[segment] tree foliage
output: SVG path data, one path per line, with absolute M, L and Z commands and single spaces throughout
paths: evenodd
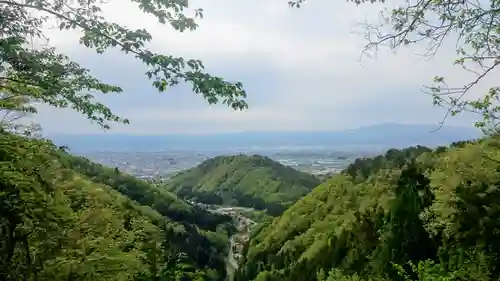
M 145 29 L 133 30 L 104 19 L 102 8 L 105 3 L 99 0 L 82 1 L 50 0 L 0 0 L 0 109 L 1 113 L 0 161 L 0 280 L 21 280 L 222 280 L 225 276 L 225 257 L 228 244 L 228 236 L 232 229 L 230 218 L 211 214 L 189 205 L 175 196 L 128 175 L 93 163 L 85 159 L 71 156 L 49 142 L 12 135 L 20 132 L 15 121 L 26 114 L 37 113 L 34 104 L 42 103 L 61 108 L 71 108 L 107 130 L 112 122 L 129 123 L 127 119 L 117 116 L 106 106 L 95 99 L 96 94 L 121 93 L 120 86 L 105 83 L 55 48 L 51 47 L 45 33 L 50 24 L 57 23 L 60 30 L 70 30 L 81 34 L 79 43 L 101 54 L 112 48 L 133 56 L 147 66 L 146 75 L 158 91 L 162 92 L 180 83 L 187 83 L 210 104 L 223 103 L 236 110 L 246 109 L 245 94 L 241 82 L 230 82 L 205 72 L 202 61 L 155 53 L 145 47 L 152 37 Z M 140 10 L 180 32 L 196 30 L 195 19 L 203 16 L 202 9 L 194 9 L 194 18 L 183 14 L 192 9 L 185 0 L 133 0 Z M 37 42 L 37 47 L 32 47 L 32 42 Z
M 181 172 L 166 181 L 163 187 L 175 193 L 184 198 L 189 198 L 207 204 L 234 205 L 254 208 L 260 210 L 266 210 L 268 214 L 275 216 L 281 214 L 284 209 L 309 192 L 321 182 L 314 176 L 283 165 L 267 157 L 256 155 L 249 156 L 245 155 L 234 155 L 232 156 L 219 156 L 207 160 L 195 167 Z
M 227 250 L 230 218 L 212 215 L 201 210 L 195 210 L 171 194 L 160 192 L 155 193 L 155 188 L 130 176 L 120 174 L 112 176 L 115 171 L 63 153 L 49 142 L 22 137 L 1 131 L 0 138 L 0 280 L 12 281 L 23 280 L 135 280 L 139 281 L 164 280 L 172 281 L 183 280 L 222 280 L 226 274 L 224 260 Z M 153 198 L 154 202 L 140 198 Z
M 350 176 L 355 180 L 364 181 L 370 176 L 383 169 L 400 168 L 414 160 L 421 155 L 427 152 L 431 152 L 432 149 L 422 146 L 414 146 L 416 147 L 411 147 L 400 150 L 396 149 L 390 149 L 386 151 L 384 155 L 380 155 L 370 158 L 358 158 L 346 168 L 341 172 Z
M 112 113 L 108 107 L 94 99 L 95 93 L 118 93 L 123 90 L 118 86 L 106 84 L 95 77 L 87 70 L 56 49 L 45 45 L 35 48 L 30 47 L 32 40 L 45 40 L 44 28 L 56 20 L 61 30 L 73 30 L 81 32 L 80 43 L 87 47 L 95 49 L 97 53 L 102 53 L 111 48 L 118 48 L 123 52 L 134 56 L 148 67 L 146 76 L 153 81 L 153 86 L 161 92 L 182 82 L 190 84 L 194 92 L 201 95 L 211 104 L 221 102 L 235 109 L 243 109 L 248 106 L 244 100 L 246 94 L 240 82 L 233 83 L 204 72 L 204 65 L 198 60 L 154 53 L 146 48 L 146 43 L 152 40 L 151 34 L 145 29 L 133 30 L 106 20 L 102 13 L 103 2 L 99 0 L 82 1 L 36 0 L 1 0 L 0 5 L 0 67 L 0 92 L 6 94 L 2 101 L 21 98 L 34 102 L 41 102 L 56 107 L 70 108 L 81 113 L 104 128 L 109 128 L 109 122 L 119 122 L 128 123 L 129 121 Z M 137 1 L 133 0 L 141 11 L 154 17 L 162 24 L 167 24 L 179 32 L 196 30 L 195 18 L 201 18 L 203 14 L 201 9 L 196 9 L 194 18 L 183 15 L 190 8 L 186 0 L 155 0 Z
M 458 143 L 445 149 L 430 150 L 411 148 L 386 154 L 393 156 L 377 161 L 370 159 L 362 160 L 318 187 L 285 211 L 283 215 L 258 229 L 251 239 L 243 263 L 236 275 L 238 280 L 244 281 L 251 280 L 367 280 L 498 280 L 498 266 L 500 249 L 498 231 L 500 221 L 498 217 L 499 165 L 495 160 L 500 152 L 498 138 L 490 138 L 473 142 Z M 406 154 L 406 160 L 399 157 Z M 492 158 L 484 157 L 485 153 Z M 366 170 L 366 174 L 358 173 Z
M 456 59 L 453 63 L 461 68 L 472 77 L 469 81 L 460 81 L 458 85 L 449 85 L 444 77 L 438 74 L 433 79 L 433 83 L 423 88 L 424 92 L 432 95 L 434 104 L 447 107 L 448 111 L 443 121 L 450 115 L 454 115 L 464 112 L 473 112 L 482 115 L 483 119 L 475 124 L 489 134 L 497 131 L 500 120 L 500 87 L 491 80 L 488 91 L 478 98 L 474 98 L 473 92 L 478 85 L 486 79 L 495 78 L 497 74 L 497 67 L 500 63 L 500 31 L 498 27 L 500 23 L 500 2 L 493 0 L 480 1 L 468 0 L 461 1 L 443 0 L 407 0 L 395 3 L 395 8 L 381 10 L 381 19 L 379 23 L 366 24 L 366 42 L 365 51 L 377 51 L 379 47 L 385 46 L 395 50 L 410 45 L 421 44 L 427 47 L 422 55 L 426 57 L 432 57 L 437 54 L 444 44 L 450 40 L 455 42 Z M 293 0 L 288 3 L 293 7 L 300 7 L 306 0 Z M 355 4 L 382 2 L 387 1 L 367 0 L 352 0 Z
M 220 224 L 229 223 L 231 219 L 225 216 L 208 213 L 179 199 L 173 194 L 165 190 L 160 189 L 146 182 L 135 177 L 90 161 L 83 157 L 72 156 L 66 153 L 60 153 L 66 166 L 92 179 L 92 181 L 108 185 L 128 197 L 142 205 L 151 207 L 161 214 L 179 222 L 195 224 L 207 230 L 215 231 Z

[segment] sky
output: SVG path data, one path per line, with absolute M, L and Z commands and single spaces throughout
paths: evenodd
M 380 4 L 364 4 L 360 6 L 343 1 L 310 0 L 299 9 L 288 8 L 287 0 L 270 0 L 236 1 L 232 0 L 190 1 L 192 8 L 204 8 L 204 19 L 199 21 L 199 27 L 195 32 L 178 33 L 168 26 L 157 23 L 155 19 L 141 13 L 133 2 L 114 0 L 105 6 L 105 15 L 108 19 L 132 28 L 145 28 L 153 34 L 153 41 L 147 46 L 153 51 L 202 60 L 209 73 L 243 83 L 248 94 L 249 109 L 239 113 L 223 106 L 210 106 L 200 97 L 191 92 L 187 85 L 179 85 L 164 93 L 158 93 L 144 74 L 145 67 L 131 57 L 114 50 L 101 55 L 78 44 L 78 34 L 74 32 L 61 32 L 55 29 L 46 30 L 52 45 L 91 71 L 103 81 L 121 86 L 125 91 L 118 95 L 97 97 L 116 113 L 131 120 L 129 125 L 112 125 L 112 132 L 133 134 L 206 133 L 251 131 L 320 131 L 338 130 L 382 123 L 439 124 L 446 111 L 432 106 L 432 98 L 419 90 L 419 85 L 429 84 L 435 75 L 442 75 L 458 83 L 467 77 L 462 70 L 452 66 L 455 56 L 452 39 L 446 43 L 440 53 L 430 60 L 420 56 L 426 46 L 416 46 L 400 50 L 396 53 L 389 50 L 380 50 L 375 57 L 361 57 L 365 42 L 361 22 L 377 22 L 379 11 L 384 7 Z M 100 133 L 101 129 L 81 116 L 68 110 L 54 109 L 41 106 L 35 120 L 41 124 L 45 134 L 77 134 Z M 449 118 L 445 124 L 470 126 L 473 122 L 473 115 Z

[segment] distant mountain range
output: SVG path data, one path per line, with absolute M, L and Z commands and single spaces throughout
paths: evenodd
M 108 133 L 91 135 L 59 135 L 47 136 L 59 145 L 67 145 L 73 152 L 86 151 L 139 151 L 143 152 L 150 151 L 181 150 L 200 151 L 242 151 L 306 149 L 329 149 L 346 150 L 374 148 L 382 149 L 394 147 L 399 148 L 420 144 L 431 147 L 448 144 L 455 141 L 475 139 L 483 135 L 480 131 L 473 128 L 445 126 L 436 131 L 438 125 L 379 124 L 348 130 L 325 132 L 257 132 L 223 133 L 208 135 L 134 135 Z

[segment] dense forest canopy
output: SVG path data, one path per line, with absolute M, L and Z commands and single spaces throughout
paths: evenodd
M 105 105 L 93 99 L 96 94 L 120 93 L 122 89 L 117 85 L 107 84 L 50 45 L 45 32 L 56 21 L 60 30 L 72 30 L 81 32 L 80 43 L 101 53 L 115 47 L 143 62 L 148 68 L 146 75 L 160 92 L 180 83 L 190 84 L 194 93 L 201 95 L 209 104 L 222 103 L 234 109 L 246 109 L 245 94 L 241 82 L 231 82 L 205 72 L 202 61 L 155 53 L 147 49 L 146 44 L 153 39 L 147 29 L 132 30 L 103 18 L 103 1 L 0 0 L 0 109 L 3 115 L 0 127 L 0 280 L 212 280 L 222 280 L 225 275 L 225 258 L 229 236 L 233 230 L 231 218 L 211 214 L 191 206 L 165 190 L 161 190 L 133 177 L 63 152 L 48 141 L 31 139 L 38 128 L 19 126 L 16 121 L 27 114 L 36 113 L 35 103 L 43 103 L 56 107 L 73 109 L 107 130 L 112 122 L 130 123 L 128 119 L 116 115 Z M 195 18 L 202 18 L 202 9 L 192 9 L 185 0 L 147 0 L 135 2 L 140 10 L 179 32 L 196 30 Z M 189 10 L 194 11 L 194 19 L 183 14 Z M 43 42 L 33 48 L 32 41 Z M 24 134 L 24 137 L 16 136 L 12 132 Z
M 499 178 L 500 141 L 497 137 L 473 142 L 461 142 L 447 148 L 440 148 L 433 151 L 422 147 L 394 150 L 382 157 L 357 161 L 342 173 L 322 184 L 292 206 L 280 217 L 260 228 L 251 240 L 246 253 L 245 260 L 237 275 L 237 280 L 329 280 L 498 280 L 500 245 L 497 245 L 500 222 L 498 214 Z
M 222 280 L 225 275 L 225 261 L 229 236 L 233 230 L 230 218 L 207 213 L 191 206 L 169 193 L 135 178 L 78 157 L 71 156 L 44 141 L 32 140 L 2 132 L 0 136 L 0 187 L 0 279 L 8 281 L 29 280 L 178 280 L 204 278 L 200 280 Z
M 342 171 L 342 174 L 346 174 L 352 177 L 356 181 L 362 181 L 367 179 L 371 175 L 383 169 L 397 168 L 401 168 L 411 160 L 415 160 L 416 158 L 424 153 L 433 151 L 432 149 L 422 146 L 418 146 L 414 147 L 411 147 L 400 150 L 396 149 L 390 149 L 383 154 L 372 158 L 359 158 L 354 161 L 354 163 L 348 165 L 348 167 Z
M 419 146 L 401 150 L 390 150 L 384 155 L 369 159 L 359 159 L 342 172 L 316 187 L 319 180 L 263 157 L 253 156 L 218 157 L 178 175 L 164 187 L 155 186 L 113 169 L 71 155 L 47 141 L 18 135 L 14 121 L 25 114 L 36 113 L 34 102 L 75 110 L 107 130 L 112 122 L 128 123 L 128 119 L 116 115 L 105 105 L 95 101 L 94 94 L 121 93 L 120 86 L 107 84 L 54 48 L 43 44 L 34 50 L 28 43 L 33 39 L 45 41 L 44 27 L 57 20 L 59 29 L 82 31 L 80 43 L 101 53 L 115 47 L 141 61 L 148 67 L 146 75 L 160 92 L 180 83 L 187 83 L 210 104 L 221 102 L 236 110 L 247 108 L 242 84 L 210 75 L 199 60 L 154 53 L 145 47 L 152 38 L 146 29 L 132 30 L 104 19 L 102 11 L 103 1 L 0 0 L 0 110 L 10 114 L 0 122 L 0 280 L 56 281 L 111 280 L 136 281 L 225 280 L 229 238 L 234 230 L 231 218 L 210 213 L 189 204 L 167 190 L 173 190 L 182 197 L 223 204 L 232 203 L 264 209 L 275 215 L 285 212 L 255 229 L 236 276 L 239 281 L 376 280 L 497 280 L 500 273 L 500 202 L 500 139 L 496 136 L 477 141 L 463 142 L 433 150 Z M 444 39 L 457 33 L 457 65 L 474 72 L 475 78 L 459 87 L 448 86 L 443 77 L 435 77 L 435 84 L 426 88 L 438 105 L 447 106 L 451 115 L 466 111 L 478 112 L 485 118 L 476 124 L 492 135 L 497 132 L 499 91 L 495 84 L 479 100 L 467 99 L 466 95 L 499 65 L 499 2 L 419 0 L 405 2 L 384 14 L 386 25 L 369 27 L 367 50 L 388 43 L 392 49 L 425 41 L 430 43 L 429 55 L 434 55 Z M 195 19 L 204 15 L 202 10 L 194 9 L 194 19 L 183 14 L 190 8 L 187 0 L 133 0 L 140 10 L 180 32 L 196 29 Z M 305 0 L 296 0 L 289 4 L 299 6 Z
M 219 156 L 207 160 L 195 167 L 181 172 L 166 181 L 164 187 L 184 198 L 192 199 L 206 204 L 233 205 L 254 208 L 260 210 L 266 210 L 269 215 L 280 215 L 284 209 L 309 192 L 321 182 L 314 176 L 283 165 L 265 156 L 254 155 L 250 156 L 244 155 L 235 155 L 233 156 Z
M 374 158 L 360 159 L 295 203 L 279 217 L 265 222 L 255 230 L 235 280 L 496 280 L 499 248 L 497 244 L 497 202 L 499 150 L 500 142 L 497 137 L 483 140 L 459 142 L 433 150 L 420 146 L 399 150 L 394 149 Z M 8 280 L 223 280 L 225 276 L 225 260 L 229 237 L 234 230 L 230 218 L 205 212 L 185 202 L 169 192 L 112 168 L 108 168 L 81 157 L 72 156 L 48 142 L 2 132 L 0 136 L 1 177 L 0 233 L 1 279 Z M 276 165 L 281 169 L 288 169 L 269 159 L 258 156 L 215 157 L 200 166 L 208 171 L 215 167 L 224 167 L 235 159 L 266 167 Z M 260 177 L 252 180 L 256 185 Z
M 214 232 L 219 224 L 230 222 L 230 218 L 225 216 L 210 214 L 184 201 L 177 198 L 176 196 L 165 190 L 157 188 L 150 184 L 133 176 L 121 172 L 117 169 L 109 168 L 99 164 L 94 163 L 83 157 L 77 157 L 67 154 L 63 154 L 65 164 L 70 168 L 90 178 L 92 181 L 105 184 L 117 190 L 131 199 L 142 205 L 149 206 L 156 210 L 161 214 L 174 220 L 180 222 L 193 223 Z

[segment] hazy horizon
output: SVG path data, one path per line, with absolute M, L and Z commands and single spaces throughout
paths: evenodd
M 425 123 L 412 123 L 408 124 L 406 123 L 387 122 L 383 123 L 377 123 L 354 127 L 349 127 L 341 129 L 321 130 L 252 130 L 240 131 L 236 130 L 232 131 L 210 132 L 206 132 L 176 133 L 141 133 L 113 131 L 113 129 L 107 130 L 99 130 L 91 133 L 87 132 L 59 133 L 44 134 L 44 137 L 65 136 L 107 136 L 105 135 L 138 137 L 145 136 L 156 136 L 160 137 L 165 136 L 194 137 L 231 135 L 244 134 L 290 134 L 297 133 L 301 134 L 328 133 L 334 133 L 345 132 L 368 129 L 384 126 L 391 126 L 420 127 L 430 128 L 433 127 L 438 133 L 441 127 L 438 123 L 433 124 L 431 123 L 423 124 Z M 447 129 L 458 129 L 471 130 L 480 132 L 480 130 L 471 124 L 470 126 L 464 125 L 443 125 L 442 128 Z M 433 133 L 430 129 L 429 133 Z
M 419 86 L 431 83 L 436 75 L 446 77 L 450 86 L 467 81 L 469 74 L 453 64 L 455 60 L 455 45 L 451 42 L 443 42 L 441 55 L 429 61 L 418 55 L 426 51 L 426 46 L 416 45 L 401 50 L 395 54 L 389 50 L 381 49 L 376 57 L 359 59 L 366 42 L 359 24 L 365 21 L 378 21 L 381 6 L 388 6 L 380 3 L 358 6 L 352 3 L 318 0 L 309 2 L 300 9 L 290 9 L 286 1 L 274 1 L 258 0 L 246 3 L 226 0 L 203 1 L 195 0 L 189 2 L 191 7 L 203 7 L 204 15 L 196 31 L 179 33 L 140 12 L 132 2 L 112 1 L 103 5 L 104 15 L 110 20 L 133 29 L 144 28 L 151 32 L 154 39 L 147 45 L 152 51 L 202 60 L 208 72 L 225 78 L 230 81 L 240 81 L 246 89 L 249 108 L 238 113 L 222 105 L 208 105 L 202 97 L 193 93 L 190 87 L 183 84 L 170 88 L 164 93 L 158 93 L 144 74 L 146 68 L 132 56 L 128 56 L 115 50 L 99 54 L 80 45 L 77 31 L 46 30 L 52 46 L 89 70 L 103 81 L 118 85 L 124 90 L 119 94 L 96 95 L 97 101 L 109 106 L 116 114 L 131 120 L 129 125 L 111 124 L 114 133 L 135 134 L 206 134 L 236 131 L 331 131 L 389 122 L 438 124 L 446 114 L 446 109 L 434 107 L 432 97 L 421 92 Z M 42 105 L 34 120 L 42 125 L 46 134 L 99 134 L 101 129 L 70 109 L 57 109 Z M 467 114 L 447 119 L 447 125 L 471 126 L 478 116 Z M 474 92 L 482 93 L 485 89 L 481 84 Z
M 435 126 L 425 125 L 384 124 L 338 131 L 294 132 L 257 132 L 223 133 L 207 135 L 134 135 L 117 134 L 69 135 L 55 135 L 50 138 L 59 145 L 68 145 L 72 150 L 93 151 L 162 151 L 166 150 L 220 151 L 298 150 L 369 150 L 377 150 L 394 147 L 399 148 L 417 145 L 422 145 L 431 147 L 448 144 L 452 142 L 477 138 L 481 136 L 480 131 L 472 128 L 453 126 L 455 127 L 445 126 L 435 132 L 430 132 Z

